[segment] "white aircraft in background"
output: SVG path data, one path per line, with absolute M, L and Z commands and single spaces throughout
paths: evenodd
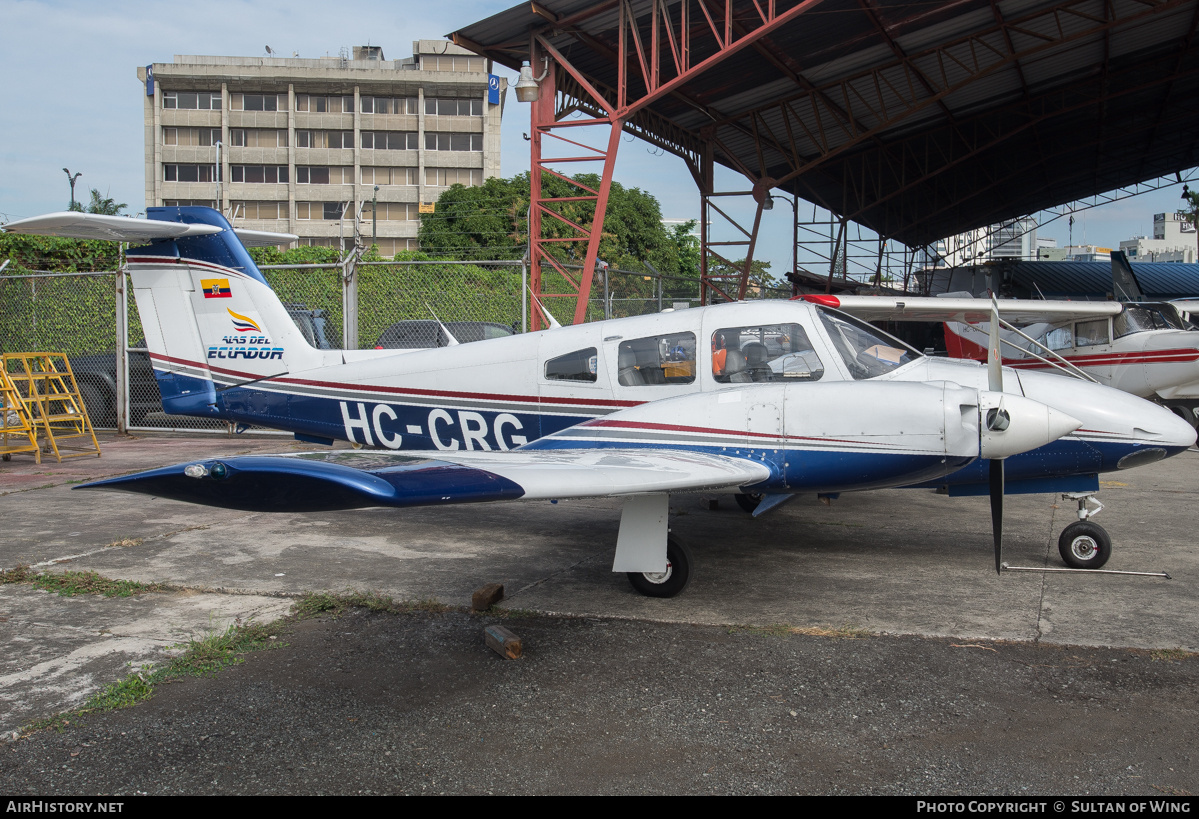
M 1112 254 L 1114 302 L 1064 302 L 1079 307 L 1075 314 L 1036 313 L 1037 301 L 1021 301 L 1028 311 L 1020 320 L 1001 310 L 1001 316 L 1012 326 L 1001 332 L 1005 365 L 1022 370 L 1036 369 L 1090 379 L 1159 403 L 1195 427 L 1199 425 L 1199 328 L 1189 314 L 1199 311 L 1199 300 L 1146 301 L 1124 253 L 1116 250 Z M 986 317 L 978 325 L 955 320 L 945 320 L 945 345 L 950 357 L 985 360 L 989 330 Z M 1107 312 L 1083 312 L 1081 305 L 1105 304 Z M 844 306 L 847 311 L 866 317 L 854 307 Z
M 1003 492 L 1095 492 L 1099 473 L 1149 463 L 1183 451 L 1195 441 L 1195 431 L 1158 406 L 1106 387 L 1000 368 L 996 351 L 988 365 L 931 358 L 863 322 L 830 308 L 797 301 L 745 302 L 606 321 L 428 350 L 320 351 L 308 345 L 224 218 L 213 209 L 148 208 L 149 222 L 169 224 L 175 233 L 127 251 L 128 269 L 166 411 L 291 430 L 301 440 L 326 444 L 338 439 L 379 449 L 203 460 L 91 484 L 228 508 L 296 512 L 349 508 L 608 496 L 626 498 L 613 566 L 646 595 L 673 596 L 688 583 L 691 558 L 667 529 L 669 493 L 730 490 L 759 497 L 759 515 L 804 492 L 829 494 L 885 487 L 949 487 L 950 494 L 991 494 L 996 570 L 1000 569 Z M 1098 568 L 1109 558 L 1110 542 L 1082 499 L 1079 519 L 1058 540 L 1062 558 L 1075 567 Z M 8 231 L 97 238 L 54 214 L 6 225 Z M 144 238 L 146 221 L 94 216 L 114 238 Z

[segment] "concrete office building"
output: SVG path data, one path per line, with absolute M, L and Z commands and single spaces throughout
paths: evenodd
M 441 39 L 414 41 L 412 58 L 388 61 L 379 46 L 357 47 L 334 58 L 177 56 L 173 60 L 136 71 L 144 86 L 146 205 L 206 205 L 220 208 L 237 227 L 298 234 L 302 245 L 351 246 L 356 226 L 368 247 L 375 231 L 382 255 L 415 248 L 421 205 L 427 209 L 450 184 L 481 185 L 486 178 L 500 175 L 500 128 L 506 82 L 500 79 L 499 104 L 488 104 L 489 61 Z
M 1160 213 L 1153 216 L 1153 237 L 1137 236 L 1120 243 L 1120 249 L 1126 253 L 1130 261 L 1174 263 L 1192 263 L 1196 261 L 1197 235 L 1195 227 L 1184 219 L 1180 213 Z

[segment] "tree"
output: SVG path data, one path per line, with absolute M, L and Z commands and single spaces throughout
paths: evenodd
M 528 172 L 508 179 L 490 178 L 480 187 L 453 186 L 441 194 L 434 213 L 422 214 L 419 239 L 422 251 L 435 255 L 468 258 L 519 259 L 525 254 L 528 240 L 529 176 Z M 643 271 L 647 262 L 664 275 L 698 276 L 698 244 L 690 234 L 693 223 L 669 229 L 661 222 L 661 208 L 655 197 L 643 191 L 612 182 L 599 249 L 599 258 L 614 268 Z M 550 238 L 571 238 L 581 235 L 562 218 L 588 229 L 594 219 L 594 200 L 553 202 L 546 205 L 561 216 L 542 215 L 543 232 Z M 574 177 L 577 185 L 546 173 L 543 177 L 543 195 L 548 198 L 564 198 L 588 195 L 579 185 L 598 191 L 601 178 L 591 173 Z M 586 250 L 586 242 L 557 242 L 550 252 L 565 263 L 582 263 Z
M 120 215 L 121 211 L 128 207 L 126 203 L 117 203 L 111 198 L 103 197 L 98 190 L 93 188 L 91 191 L 91 199 L 90 203 L 86 209 L 87 213 L 107 215 Z M 77 209 L 83 211 L 82 206 Z

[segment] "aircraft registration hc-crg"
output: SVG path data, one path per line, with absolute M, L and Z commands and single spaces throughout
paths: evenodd
M 1001 569 L 1002 500 L 1005 492 L 1075 492 L 1081 518 L 1064 531 L 1058 545 L 1064 560 L 1075 568 L 1099 568 L 1110 555 L 1110 538 L 1089 519 L 1099 473 L 1146 464 L 1184 451 L 1196 440 L 1193 428 L 1163 408 L 1106 386 L 1000 367 L 996 331 L 988 364 L 929 358 L 859 319 L 825 306 L 795 301 L 744 302 L 613 320 L 427 350 L 317 350 L 308 345 L 246 251 L 243 241 L 277 244 L 289 238 L 236 230 L 211 208 L 148 208 L 149 220 L 61 213 L 10 223 L 6 231 L 148 243 L 128 249 L 128 268 L 165 411 L 291 430 L 300 440 L 325 444 L 344 439 L 372 450 L 328 450 L 284 456 L 247 456 L 191 462 L 87 485 L 243 510 L 300 512 L 368 507 L 593 497 L 625 498 L 613 565 L 641 593 L 665 598 L 681 592 L 691 576 L 692 558 L 668 527 L 670 493 L 730 490 L 758 516 L 805 492 L 826 494 L 889 487 L 947 487 L 949 494 L 990 494 L 996 571 Z

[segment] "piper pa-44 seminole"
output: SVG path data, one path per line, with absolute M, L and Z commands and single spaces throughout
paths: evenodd
M 1195 430 L 1159 406 L 1104 386 L 1000 368 L 997 351 L 986 365 L 929 358 L 864 322 L 824 306 L 792 301 L 744 302 L 605 321 L 427 350 L 329 351 L 309 347 L 224 217 L 207 207 L 148 208 L 149 220 L 57 214 L 9 223 L 6 231 L 150 241 L 127 252 L 128 269 L 166 411 L 291 430 L 301 441 L 330 444 L 337 438 L 375 449 L 200 460 L 89 484 L 226 508 L 288 512 L 607 496 L 625 498 L 613 566 L 644 594 L 669 598 L 687 586 L 692 560 L 668 528 L 670 493 L 725 490 L 754 498 L 759 515 L 802 493 L 834 493 L 889 487 L 948 487 L 951 494 L 990 494 L 996 570 L 1000 570 L 1003 492 L 1095 492 L 1099 473 L 1152 462 L 1185 450 L 1195 441 Z M 1080 500 L 1080 521 L 1067 528 L 1058 546 L 1071 566 L 1097 568 L 1109 558 L 1110 541 Z

